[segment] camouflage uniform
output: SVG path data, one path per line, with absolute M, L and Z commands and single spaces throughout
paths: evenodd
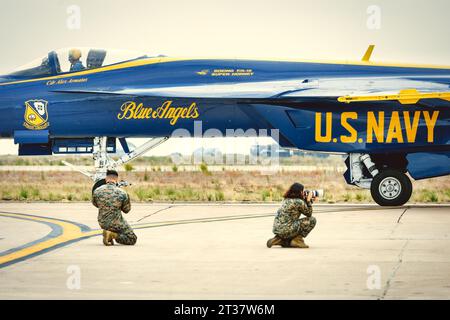
M 113 183 L 110 182 L 96 189 L 94 192 L 92 200 L 93 205 L 99 208 L 98 220 L 99 224 L 102 229 L 114 232 L 119 236 L 115 239 L 118 243 L 126 245 L 133 245 L 137 242 L 137 237 L 130 226 L 122 216 L 121 211 L 127 213 L 131 210 L 131 206 L 128 194 Z
M 274 221 L 273 230 L 274 234 L 285 240 L 292 239 L 299 235 L 305 238 L 316 225 L 316 219 L 312 215 L 312 206 L 301 199 L 292 199 L 288 198 L 283 200 L 281 207 L 278 211 Z M 301 214 L 305 214 L 306 218 L 300 218 Z

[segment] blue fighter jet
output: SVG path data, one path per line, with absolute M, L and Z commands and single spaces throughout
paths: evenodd
M 450 175 L 450 66 L 406 65 L 371 62 L 370 58 L 373 50 L 371 45 L 359 62 L 279 61 L 223 59 L 190 59 L 140 55 L 129 56 L 112 51 L 93 49 L 76 49 L 51 51 L 45 57 L 0 78 L 0 138 L 12 138 L 19 147 L 19 155 L 94 154 L 95 172 L 87 174 L 97 181 L 104 177 L 106 170 L 131 160 L 166 140 L 179 130 L 194 135 L 196 124 L 201 123 L 202 134 L 212 130 L 221 133 L 278 130 L 279 136 L 278 142 L 283 147 L 348 155 L 345 161 L 348 169 L 344 175 L 347 183 L 371 190 L 372 198 L 382 206 L 398 206 L 408 202 L 412 192 L 411 176 L 415 180 Z M 148 137 L 149 141 L 135 150 L 129 150 L 126 138 Z M 126 154 L 115 162 L 109 155 L 116 150 L 116 139 L 120 143 Z

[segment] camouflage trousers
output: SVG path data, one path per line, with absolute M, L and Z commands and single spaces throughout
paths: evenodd
M 102 229 L 117 233 L 119 235 L 115 240 L 117 243 L 125 245 L 133 245 L 137 242 L 137 237 L 130 225 L 129 225 L 122 216 L 115 220 L 110 223 L 106 222 L 99 222 Z
M 299 219 L 300 223 L 299 224 L 299 228 L 298 233 L 303 237 L 307 237 L 307 236 L 314 228 L 316 224 L 316 218 L 311 216 L 312 217 L 308 217 Z
M 297 236 L 307 237 L 307 236 L 314 228 L 316 224 L 316 218 L 311 216 L 312 217 L 307 217 L 299 219 L 295 226 L 294 230 L 290 230 L 289 232 L 277 234 L 280 238 L 288 240 L 295 238 Z

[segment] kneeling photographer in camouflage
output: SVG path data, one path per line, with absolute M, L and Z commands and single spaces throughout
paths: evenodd
M 114 170 L 108 170 L 106 176 L 105 181 L 106 183 L 96 188 L 93 192 L 92 203 L 99 209 L 98 218 L 99 225 L 103 230 L 103 241 L 104 245 L 109 246 L 114 244 L 114 240 L 118 243 L 125 245 L 133 245 L 137 242 L 137 237 L 130 226 L 123 217 L 121 212 L 128 213 L 131 209 L 130 199 L 128 194 L 117 185 L 118 181 L 118 173 Z
M 305 191 L 303 185 L 299 183 L 294 183 L 284 195 L 284 199 L 281 206 L 276 215 L 273 226 L 273 231 L 275 237 L 267 241 L 267 247 L 271 248 L 272 246 L 277 245 L 285 247 L 304 248 L 308 248 L 309 246 L 305 244 L 304 239 L 316 225 L 316 219 L 312 215 L 312 203 L 313 197 L 319 196 L 317 191 Z M 299 218 L 302 214 L 306 216 L 305 218 Z

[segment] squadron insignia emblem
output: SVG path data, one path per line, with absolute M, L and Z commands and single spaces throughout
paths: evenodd
M 48 102 L 44 100 L 29 100 L 25 102 L 25 109 L 24 118 L 25 122 L 23 124 L 27 129 L 34 130 L 41 130 L 47 128 L 49 125 L 47 108 Z

